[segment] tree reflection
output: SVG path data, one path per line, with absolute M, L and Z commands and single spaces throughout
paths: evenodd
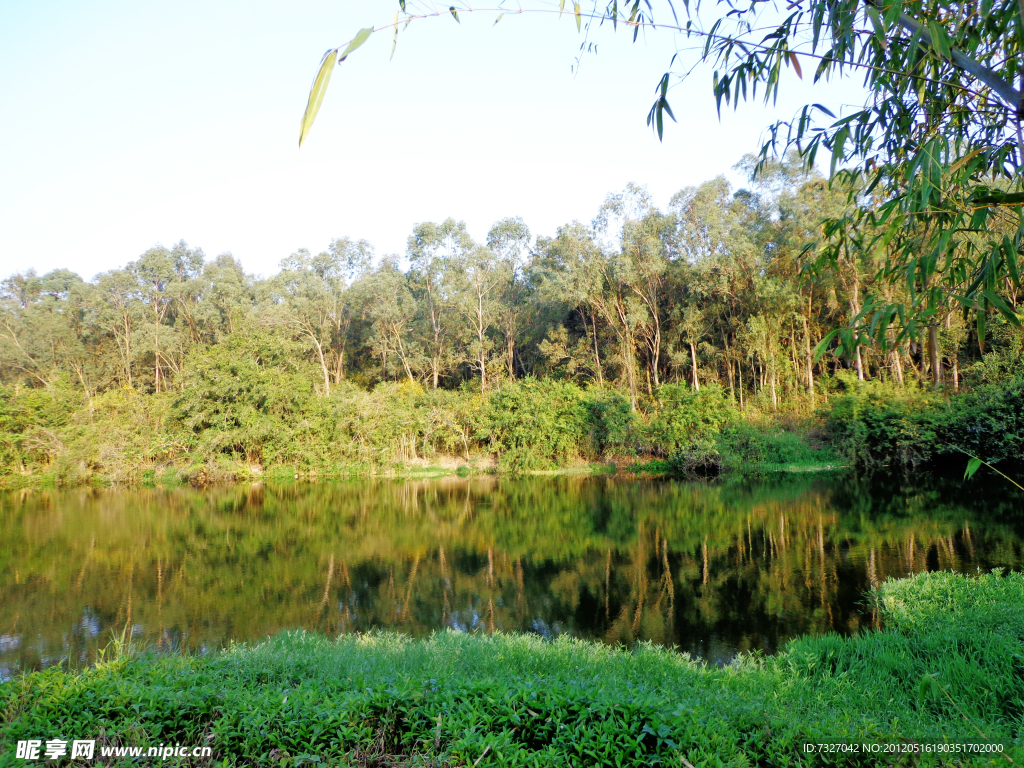
M 981 499 L 964 497 L 955 485 L 874 484 L 850 478 L 793 478 L 761 483 L 689 484 L 600 478 L 452 479 L 446 480 L 116 491 L 82 490 L 6 494 L 0 497 L 0 516 L 5 534 L 0 561 L 0 671 L 43 666 L 62 659 L 85 663 L 117 630 L 161 649 L 203 650 L 297 626 L 330 634 L 381 628 L 423 635 L 440 628 L 486 632 L 509 630 L 592 637 L 620 644 L 648 639 L 721 661 L 738 651 L 773 651 L 795 634 L 856 631 L 874 620 L 863 594 L 884 579 L 923 570 L 970 571 L 1021 564 L 1020 498 L 996 488 Z

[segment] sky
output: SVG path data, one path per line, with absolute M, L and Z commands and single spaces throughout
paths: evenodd
M 117 0 L 1 0 L 0 25 L 0 277 L 28 270 L 72 269 L 85 277 L 123 266 L 155 244 L 171 245 L 182 239 L 211 257 L 231 251 L 251 273 L 272 275 L 281 260 L 300 248 L 322 251 L 335 236 L 370 240 L 379 255 L 402 252 L 416 222 L 465 219 L 472 235 L 482 241 L 495 220 L 521 215 L 535 235 L 552 235 L 561 223 L 591 220 L 605 197 L 632 182 L 646 185 L 660 207 L 679 189 L 725 174 L 738 185 L 744 181 L 732 166 L 761 145 L 766 126 L 812 101 L 837 106 L 864 100 L 857 84 L 837 83 L 814 87 L 788 74 L 776 107 L 757 102 L 716 114 L 708 66 L 668 92 L 678 124 L 669 122 L 660 144 L 645 123 L 656 85 L 676 50 L 694 43 L 664 31 L 633 42 L 630 33 L 603 28 L 589 35 L 598 50 L 577 60 L 581 39 L 571 15 L 506 13 L 497 25 L 492 10 L 417 20 L 400 32 L 393 60 L 391 31 L 377 33 L 335 71 L 319 115 L 301 150 L 297 147 L 300 120 L 322 53 L 349 40 L 360 28 L 390 23 L 399 5 L 393 0 L 289 0 L 177 0 L 172 3 Z

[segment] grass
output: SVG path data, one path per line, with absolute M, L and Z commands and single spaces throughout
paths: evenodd
M 745 657 L 722 669 L 647 644 L 626 650 L 562 637 L 554 641 L 526 635 L 474 635 L 446 632 L 421 641 L 394 634 L 349 635 L 331 639 L 297 631 L 202 657 L 117 653 L 79 673 L 52 668 L 0 685 L 0 765 L 21 764 L 9 751 L 19 738 L 97 738 L 106 743 L 212 745 L 217 765 L 491 766 L 630 766 L 963 765 L 967 758 L 940 753 L 884 757 L 854 753 L 808 754 L 802 748 L 807 742 L 894 743 L 909 749 L 931 743 L 998 742 L 1006 751 L 969 764 L 1024 764 L 1024 574 L 967 576 L 933 572 L 882 585 L 872 596 L 885 618 L 886 629 L 851 638 L 829 636 L 796 640 L 775 657 Z

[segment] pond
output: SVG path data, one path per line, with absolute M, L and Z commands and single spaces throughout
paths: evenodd
M 0 677 L 57 663 L 87 664 L 114 637 L 127 632 L 142 646 L 199 652 L 297 627 L 329 634 L 384 629 L 422 636 L 444 627 L 472 632 L 525 631 L 552 637 L 561 634 L 627 644 L 646 639 L 722 664 L 741 651 L 774 652 L 795 635 L 833 632 L 851 634 L 872 626 L 878 619 L 864 595 L 874 583 L 924 570 L 986 571 L 996 567 L 1021 568 L 1024 531 L 1024 497 L 995 480 L 866 480 L 840 474 L 780 476 L 770 480 L 694 483 L 602 477 L 458 478 L 170 489 L 25 491 L 0 494 Z

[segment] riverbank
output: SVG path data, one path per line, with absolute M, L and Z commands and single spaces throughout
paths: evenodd
M 111 391 L 86 399 L 64 386 L 16 391 L 0 386 L 0 488 L 161 485 L 380 477 L 438 476 L 452 474 L 606 473 L 613 466 L 628 473 L 680 477 L 816 470 L 848 465 L 879 471 L 940 469 L 962 472 L 970 455 L 1015 473 L 1024 450 L 1024 378 L 1013 376 L 955 395 L 841 378 L 842 390 L 815 410 L 780 412 L 737 407 L 726 390 L 710 384 L 697 391 L 675 384 L 662 385 L 634 411 L 623 394 L 611 388 L 581 387 L 563 381 L 521 379 L 485 395 L 468 391 L 426 390 L 417 384 L 383 383 L 369 391 L 350 385 L 323 397 L 310 396 L 290 410 L 253 411 L 262 400 L 207 401 L 194 393 Z
M 86 671 L 43 670 L 0 685 L 2 765 L 25 764 L 10 753 L 17 740 L 95 738 L 103 746 L 210 745 L 217 765 L 300 765 L 304 764 L 477 766 L 634 765 L 961 765 L 965 756 L 941 752 L 921 753 L 931 745 L 1000 744 L 1005 755 L 989 753 L 973 764 L 1003 764 L 1024 759 L 1021 730 L 1024 695 L 1024 575 L 966 577 L 933 572 L 882 584 L 873 596 L 887 628 L 852 638 L 829 636 L 796 640 L 775 657 L 745 658 L 720 669 L 647 644 L 626 650 L 563 638 L 551 642 L 535 636 L 441 633 L 421 641 L 387 633 L 330 638 L 304 633 L 285 633 L 259 643 L 199 657 L 111 652 L 105 661 Z M 805 743 L 878 744 L 903 754 L 835 752 L 824 755 L 805 752 Z

